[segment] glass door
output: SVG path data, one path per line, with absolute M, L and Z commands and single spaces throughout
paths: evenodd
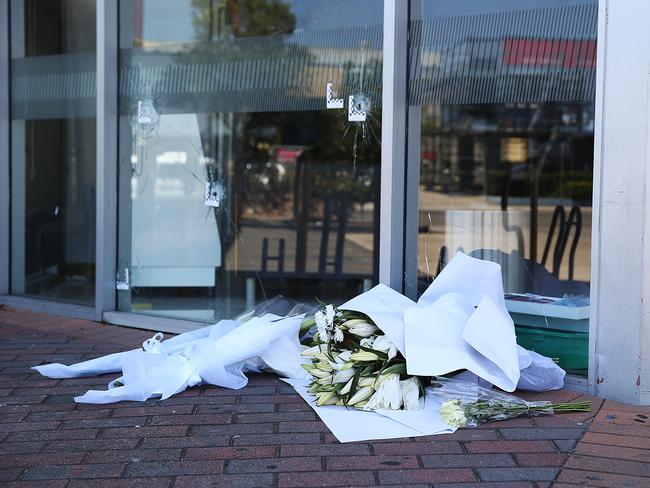
M 341 301 L 373 285 L 377 277 L 382 57 L 382 1 L 262 0 L 120 0 L 119 244 L 118 297 L 120 310 L 208 322 L 236 315 L 257 302 L 280 294 L 310 303 L 318 297 Z

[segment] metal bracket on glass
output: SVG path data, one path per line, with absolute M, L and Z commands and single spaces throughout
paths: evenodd
M 122 291 L 129 290 L 130 285 L 129 282 L 129 270 L 128 268 L 124 268 L 124 280 L 122 281 L 119 280 L 119 275 L 118 273 L 118 278 L 116 281 L 116 289 Z
M 327 83 L 326 96 L 326 105 L 327 109 L 339 109 L 344 107 L 344 100 L 341 98 L 334 98 L 333 85 L 332 83 Z
M 219 207 L 223 195 L 223 191 L 221 185 L 217 182 L 205 182 L 205 193 L 204 202 L 205 206 L 212 207 Z
M 143 124 L 148 124 L 152 123 L 155 118 L 157 114 L 156 110 L 151 99 L 147 99 L 138 101 L 137 117 L 138 123 Z
M 366 96 L 362 95 L 349 95 L 348 110 L 348 120 L 354 122 L 361 122 L 366 121 L 368 111 L 370 107 L 370 101 Z

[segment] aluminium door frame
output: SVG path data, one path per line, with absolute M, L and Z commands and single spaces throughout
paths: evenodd
M 9 65 L 10 61 L 9 44 L 9 0 L 0 0 L 0 296 L 9 293 L 10 245 L 10 173 L 9 166 L 10 150 L 9 127 L 10 120 L 9 109 Z
M 96 270 L 95 293 L 95 320 L 102 321 L 104 312 L 115 310 L 116 304 L 116 280 L 118 224 L 117 220 L 118 178 L 118 2 L 113 0 L 97 0 L 96 13 L 97 34 L 96 91 L 96 163 L 97 167 L 96 178 Z

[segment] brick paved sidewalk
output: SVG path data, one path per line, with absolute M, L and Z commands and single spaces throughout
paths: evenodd
M 354 486 L 395 485 L 474 486 L 540 487 L 601 486 L 650 487 L 650 408 L 633 407 L 564 391 L 527 396 L 562 401 L 590 398 L 595 408 L 593 413 L 515 420 L 489 424 L 481 428 L 459 430 L 455 434 L 421 438 L 339 444 L 306 403 L 287 386 L 271 375 L 254 375 L 246 388 L 236 391 L 213 387 L 194 388 L 167 400 L 99 405 L 74 404 L 73 397 L 93 387 L 104 389 L 110 377 L 57 380 L 47 379 L 28 369 L 32 365 L 53 362 L 71 363 L 136 346 L 152 333 L 31 312 L 6 309 L 0 310 L 0 486 L 95 487 L 136 486 L 156 487 L 249 486 Z

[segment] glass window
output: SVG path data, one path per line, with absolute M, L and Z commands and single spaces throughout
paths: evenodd
M 118 279 L 123 283 L 119 295 L 119 309 L 203 321 L 233 316 L 262 299 L 282 294 L 302 301 L 346 299 L 371 286 L 377 276 L 382 56 L 382 1 L 259 0 L 121 0 L 120 5 L 120 179 Z
M 459 249 L 469 255 L 501 263 L 508 306 L 517 327 L 519 344 L 559 360 L 564 369 L 586 372 L 589 305 L 597 13 L 596 0 L 493 0 L 487 1 L 411 0 L 409 100 L 411 119 L 421 121 L 409 130 L 409 154 L 416 159 L 410 167 L 419 171 L 419 228 L 417 244 L 417 278 L 420 293 Z
M 58 1 L 12 0 L 10 4 L 11 28 L 11 199 L 12 216 L 11 291 L 15 294 L 29 295 L 82 304 L 92 304 L 94 300 L 95 252 L 95 194 L 96 158 L 95 109 L 96 25 L 94 0 L 62 0 Z

